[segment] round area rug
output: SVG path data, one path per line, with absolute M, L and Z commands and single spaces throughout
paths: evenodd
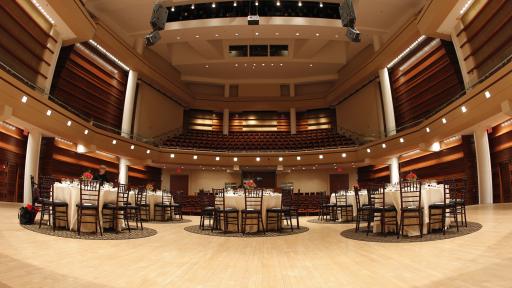
M 215 230 L 213 232 L 209 229 L 201 230 L 199 225 L 194 225 L 192 226 L 188 226 L 184 228 L 184 230 L 191 233 L 203 235 L 208 236 L 231 237 L 247 238 L 270 237 L 286 236 L 304 233 L 310 230 L 308 229 L 310 228 L 302 226 L 298 229 L 294 228 L 293 232 L 289 229 L 283 229 L 281 233 L 274 231 L 268 231 L 264 234 L 263 232 L 255 233 L 254 232 L 250 233 L 246 233 L 245 235 L 241 233 L 233 232 L 224 233 L 223 231 Z
M 144 238 L 153 236 L 157 234 L 156 230 L 145 226 L 143 230 L 133 229 L 129 233 L 127 229 L 117 233 L 107 230 L 103 232 L 103 237 L 98 233 L 83 233 L 79 236 L 76 232 L 68 230 L 58 229 L 54 232 L 51 226 L 44 225 L 40 228 L 36 224 L 32 225 L 20 225 L 24 228 L 33 232 L 34 232 L 51 236 L 66 238 L 86 240 L 126 240 Z
M 170 220 L 164 221 L 152 220 L 148 222 L 149 221 L 144 221 L 143 224 L 145 223 L 152 224 L 180 224 L 193 222 L 191 221 L 193 220 L 184 218 L 185 219 L 178 220 L 168 221 Z
M 422 238 L 419 235 L 411 237 L 405 236 L 401 236 L 398 240 L 395 234 L 389 234 L 385 237 L 379 233 L 369 233 L 368 237 L 364 231 L 365 227 L 359 232 L 355 232 L 355 228 L 345 230 L 340 233 L 341 236 L 350 239 L 354 240 L 370 242 L 391 243 L 400 243 L 423 242 L 442 240 L 463 236 L 479 231 L 482 227 L 481 223 L 472 222 L 468 222 L 466 227 L 459 227 L 459 232 L 457 232 L 456 227 L 450 227 L 446 232 L 444 236 L 440 230 L 433 230 L 433 232 L 429 234 L 424 234 Z
M 353 221 L 343 221 L 345 222 L 338 221 L 320 220 L 316 218 L 312 219 L 307 220 L 307 222 L 317 224 L 349 224 L 356 223 Z

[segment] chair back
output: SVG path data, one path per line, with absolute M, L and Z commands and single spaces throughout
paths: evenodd
M 451 179 L 445 180 L 443 181 L 444 197 L 444 203 L 446 204 L 450 202 L 451 201 L 456 202 L 460 201 L 464 201 L 465 197 L 465 193 L 467 189 L 467 180 L 463 178 L 459 178 L 457 179 Z
M 143 205 L 147 205 L 148 201 L 147 200 L 147 191 L 145 187 L 143 186 L 139 187 L 138 188 L 135 196 L 135 204 L 138 206 Z
M 257 210 L 261 211 L 262 210 L 263 190 L 264 189 L 256 189 L 252 190 L 246 190 L 244 191 L 245 201 L 245 210 Z
M 215 208 L 220 208 L 221 210 L 225 210 L 225 190 L 224 188 L 218 189 L 212 188 L 212 193 L 213 193 L 215 198 L 214 202 Z
M 162 192 L 161 203 L 164 205 L 168 205 L 168 206 L 172 204 L 173 202 L 173 198 L 172 193 L 171 193 L 165 189 L 163 189 Z
M 335 195 L 336 205 L 339 206 L 348 205 L 348 189 L 340 189 Z
M 356 187 L 354 187 L 355 198 L 356 204 L 356 208 L 358 211 L 361 207 L 360 190 L 360 188 Z
M 100 190 L 101 185 L 100 181 L 92 180 L 85 180 L 81 179 L 80 182 L 80 205 L 89 204 L 93 204 L 98 206 L 99 208 Z
M 401 209 L 408 208 L 421 208 L 421 181 L 416 180 L 410 181 L 406 180 L 402 180 L 400 183 L 400 195 Z
M 376 184 L 378 183 L 373 184 L 369 183 L 371 184 L 366 184 L 365 187 L 367 191 L 368 197 L 368 203 L 369 205 L 372 209 L 377 208 L 382 208 L 386 207 L 385 186 L 385 184 Z
M 173 199 L 174 203 L 177 204 L 181 204 L 183 200 L 184 191 L 183 193 L 183 191 L 174 191 L 176 192 L 171 192 Z
M 293 189 L 283 189 L 281 195 L 282 199 L 281 200 L 281 208 L 285 207 L 288 208 L 292 208 L 294 205 L 293 200 Z
M 117 198 L 116 205 L 118 207 L 119 207 L 127 205 L 129 201 L 129 190 L 127 185 L 125 184 L 118 184 L 117 187 L 117 195 L 116 200 Z
M 46 200 L 50 200 L 53 201 L 53 198 L 54 184 L 56 181 L 56 179 L 50 176 L 39 176 L 38 182 L 36 185 L 39 191 L 39 197 Z

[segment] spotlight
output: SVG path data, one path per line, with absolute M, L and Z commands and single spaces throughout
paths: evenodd
M 461 110 L 463 113 L 467 112 L 467 108 L 465 106 L 461 106 Z
M 401 138 L 399 139 L 400 143 L 404 143 L 404 138 Z
M 298 6 L 301 7 L 302 5 L 302 1 L 298 1 Z
M 198 156 L 197 155 L 193 155 L 193 159 L 196 160 L 198 159 Z
M 237 156 L 236 158 L 235 156 L 233 159 L 234 162 L 237 162 L 238 160 Z
M 442 118 L 442 123 L 444 124 L 448 123 L 447 122 L 446 118 Z
M 278 161 L 282 162 L 283 161 L 283 157 L 279 157 L 278 160 Z
M 276 4 L 277 6 L 281 6 L 279 5 L 281 4 L 279 0 L 278 0 Z
M 325 157 L 322 155 L 317 156 L 320 158 L 318 159 L 323 159 Z
M 323 2 L 320 2 L 319 5 L 321 7 L 323 7 Z
M 112 142 L 113 145 L 114 143 L 114 145 L 118 142 L 114 139 Z
M 216 6 L 215 2 L 212 2 L 212 8 L 215 8 Z
M 192 2 L 191 9 L 195 9 L 195 4 L 193 3 Z
M 301 156 L 297 156 L 296 158 L 299 162 L 301 160 Z
M 66 124 L 68 127 L 71 126 L 72 123 L 69 119 Z
M 214 159 L 217 161 L 221 160 L 220 159 L 220 157 L 218 156 Z
M 372 149 L 368 148 L 366 149 L 367 153 L 370 153 L 372 151 L 370 150 Z
M 256 161 L 259 162 L 260 161 L 260 157 L 256 157 Z
M 233 4 L 234 7 L 238 6 L 237 5 L 237 1 L 234 1 Z

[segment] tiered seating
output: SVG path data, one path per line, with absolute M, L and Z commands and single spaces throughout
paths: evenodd
M 268 150 L 284 150 L 288 151 L 299 150 L 308 150 L 354 146 L 357 144 L 350 138 L 340 134 L 330 129 L 323 129 L 321 130 L 303 131 L 296 134 L 291 134 L 288 132 L 230 132 L 229 135 L 224 135 L 220 132 L 194 130 L 190 130 L 185 133 L 171 138 L 164 141 L 163 146 L 184 149 L 201 149 L 210 150 L 233 151 Z

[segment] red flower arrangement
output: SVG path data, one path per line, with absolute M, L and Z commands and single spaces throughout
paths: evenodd
M 84 180 L 92 180 L 93 178 L 93 174 L 91 172 L 87 171 L 88 172 L 84 172 L 81 177 L 83 181 Z
M 247 179 L 249 180 L 244 180 L 243 185 L 245 189 L 254 189 L 256 187 L 256 183 L 251 179 Z
M 418 179 L 417 175 L 415 173 L 411 172 L 405 176 L 405 179 L 409 181 L 414 181 Z

